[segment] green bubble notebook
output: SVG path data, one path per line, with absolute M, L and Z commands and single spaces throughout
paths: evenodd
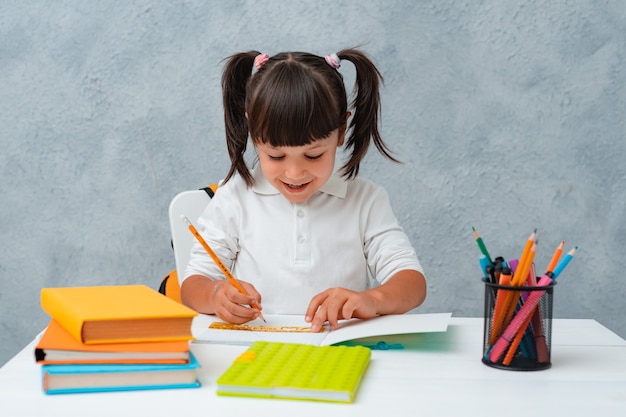
M 349 403 L 354 401 L 356 392 L 370 361 L 370 349 L 359 346 L 318 346 L 303 344 L 257 341 L 251 345 L 249 349 L 237 358 L 229 368 L 217 379 L 217 394 L 222 395 L 262 397 L 273 398 L 328 401 Z

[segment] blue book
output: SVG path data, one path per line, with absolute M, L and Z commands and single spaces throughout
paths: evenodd
M 197 369 L 201 366 L 194 355 L 190 353 L 190 362 L 185 364 L 87 364 L 65 365 L 42 365 L 42 377 L 43 389 L 46 394 L 56 394 L 137 390 L 181 388 L 194 388 L 200 386 L 197 376 Z

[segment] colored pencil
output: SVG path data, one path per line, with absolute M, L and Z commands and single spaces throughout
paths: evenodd
M 551 260 L 548 265 L 545 272 L 553 272 L 557 264 L 562 253 L 565 242 L 563 239 L 560 244 L 556 249 Z
M 482 254 L 486 257 L 490 264 L 494 263 L 493 262 L 491 257 L 486 247 L 482 238 L 473 226 L 472 228 L 474 237 L 479 248 Z
M 181 220 L 187 224 L 189 229 L 198 241 L 224 274 L 229 282 L 242 294 L 249 297 L 249 295 L 220 259 L 186 216 L 180 215 Z M 261 308 L 255 301 L 250 305 L 259 311 L 259 316 L 264 322 L 266 321 L 261 312 Z

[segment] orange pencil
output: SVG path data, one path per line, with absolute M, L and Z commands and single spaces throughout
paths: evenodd
M 534 312 L 527 318 L 520 328 L 509 348 L 509 350 L 503 361 L 503 365 L 509 365 L 530 322 L 532 319 L 532 325 L 535 332 L 535 340 L 537 352 L 537 358 L 539 363 L 545 363 L 549 360 L 541 316 L 539 309 L 537 307 Z M 561 241 L 560 245 L 557 248 L 546 270 L 546 274 L 549 272 L 553 272 L 560 257 L 564 246 L 565 241 Z M 528 275 L 529 285 L 536 285 L 536 282 L 530 282 L 530 280 L 536 281 L 536 279 L 533 266 Z
M 519 292 L 510 290 L 504 291 L 498 291 L 498 297 L 502 294 L 501 309 L 494 312 L 494 330 L 490 336 L 489 344 L 493 345 L 496 342 L 497 338 L 507 325 L 515 311 L 516 304 L 519 298 Z M 513 286 L 522 286 L 528 274 L 533 261 L 536 250 L 536 246 L 534 242 L 535 231 L 529 238 L 530 248 L 528 252 L 523 252 L 510 285 Z M 520 283 L 516 283 L 515 278 L 525 277 Z
M 239 282 L 226 267 L 193 225 L 186 216 L 182 215 L 179 217 L 187 224 L 189 229 L 220 269 L 224 274 L 230 283 L 242 294 L 246 296 L 250 296 L 241 285 Z M 265 323 L 266 321 L 261 312 L 261 307 L 255 302 L 250 305 L 259 311 L 259 316 Z
M 551 272 L 553 272 L 555 268 L 562 253 L 565 241 L 563 239 L 560 244 L 556 249 L 550 262 L 546 270 L 546 273 Z
M 527 328 L 533 316 L 529 315 L 523 323 L 520 328 L 518 332 L 515 336 L 503 361 L 503 364 L 507 366 L 511 364 L 513 358 L 525 334 Z
M 525 282 L 531 268 L 536 252 L 536 244 L 532 244 L 531 250 L 526 258 L 524 263 L 519 265 L 514 276 L 513 280 L 518 276 L 518 272 L 520 273 L 519 278 L 520 282 L 513 282 L 513 286 L 523 286 L 524 282 Z M 509 299 L 507 299 L 506 312 L 505 317 L 502 324 L 506 327 L 512 318 L 516 308 L 521 293 L 520 291 L 516 291 L 510 293 Z
M 505 308 L 507 299 L 511 290 L 499 289 L 496 296 L 490 335 L 489 336 L 489 344 L 491 345 L 495 344 L 504 328 L 503 323 L 503 319 L 506 313 Z M 510 286 L 511 282 L 511 272 L 509 268 L 505 266 L 500 275 L 499 285 Z
M 522 266 L 526 265 L 527 258 L 529 257 L 532 248 L 535 244 L 536 240 L 536 228 L 528 238 L 521 256 L 519 260 L 519 264 L 516 270 L 512 281 L 513 285 L 518 286 L 523 285 L 524 282 L 530 269 L 531 262 L 527 264 L 527 267 L 521 268 Z

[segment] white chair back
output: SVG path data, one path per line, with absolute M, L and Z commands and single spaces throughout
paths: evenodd
M 190 250 L 195 238 L 192 233 L 188 230 L 188 226 L 181 220 L 180 216 L 184 215 L 197 227 L 196 221 L 211 199 L 207 193 L 203 190 L 191 190 L 182 192 L 175 196 L 172 200 L 169 206 L 169 217 L 173 248 L 174 250 L 176 269 L 179 281 L 184 276 L 184 272 L 190 258 Z

